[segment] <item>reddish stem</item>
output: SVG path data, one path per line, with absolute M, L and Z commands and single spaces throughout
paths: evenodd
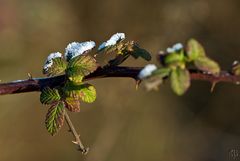
M 1 83 L 0 86 L 0 95 L 19 93 L 38 91 L 47 86 L 51 87 L 55 87 L 60 85 L 64 83 L 66 78 L 64 74 L 59 76 L 43 78 L 33 78 L 25 80 L 13 81 L 14 82 Z M 136 80 L 138 80 L 138 74 L 142 67 L 126 67 L 114 66 L 110 66 L 106 68 L 102 68 L 100 66 L 96 71 L 85 77 L 85 81 L 99 78 L 116 77 L 125 77 L 132 78 Z M 194 70 L 190 70 L 191 75 L 191 79 L 194 80 L 208 81 L 212 83 L 225 82 L 231 83 L 238 84 L 240 83 L 240 77 L 238 76 L 233 75 L 229 72 L 225 71 L 223 71 L 217 76 L 201 72 Z

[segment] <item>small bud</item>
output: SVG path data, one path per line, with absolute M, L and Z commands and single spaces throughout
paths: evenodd
M 234 61 L 232 65 L 232 73 L 235 75 L 239 76 L 240 74 L 240 65 L 239 61 Z
M 235 60 L 232 65 L 234 67 L 240 64 L 239 61 Z

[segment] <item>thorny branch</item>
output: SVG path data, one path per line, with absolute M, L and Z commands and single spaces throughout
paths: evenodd
M 30 78 L 26 80 L 21 80 L 10 82 L 4 83 L 0 83 L 0 95 L 19 93 L 38 91 L 42 89 L 47 86 L 50 87 L 55 87 L 60 85 L 64 83 L 66 78 L 64 74 L 59 76 L 44 78 Z M 142 68 L 143 67 L 134 67 L 112 66 L 108 66 L 110 67 L 103 68 L 99 67 L 96 71 L 85 77 L 85 81 L 99 78 L 116 77 L 126 77 L 135 79 L 137 82 L 138 78 L 138 74 Z M 239 84 L 240 82 L 240 77 L 234 75 L 230 72 L 226 71 L 221 71 L 219 75 L 218 76 L 201 72 L 196 70 L 190 70 L 191 76 L 191 80 L 194 80 L 207 81 L 214 84 L 221 82 L 226 82 L 230 83 Z
M 45 87 L 55 87 L 64 84 L 66 80 L 66 76 L 65 75 L 61 75 L 59 76 L 43 78 L 35 78 L 29 77 L 29 79 L 25 80 L 21 80 L 10 82 L 4 83 L 0 83 L 0 95 L 19 93 L 38 91 L 39 91 Z M 124 77 L 133 78 L 134 80 L 139 81 L 138 75 L 142 68 L 143 67 L 133 67 L 113 66 L 105 66 L 104 68 L 100 67 L 94 72 L 89 75 L 85 77 L 84 81 L 86 81 L 99 78 L 116 77 Z M 240 77 L 234 75 L 230 72 L 226 71 L 221 71 L 219 75 L 214 75 L 206 73 L 201 72 L 197 70 L 190 70 L 191 78 L 191 80 L 196 80 L 207 81 L 215 85 L 216 83 L 223 82 L 238 84 L 240 83 Z M 72 142 L 78 145 L 79 150 L 84 154 L 88 153 L 89 148 L 85 148 L 80 139 L 80 135 L 77 132 L 66 111 L 65 113 L 65 118 L 68 125 L 70 129 L 70 131 L 73 135 L 75 139 L 76 140 Z

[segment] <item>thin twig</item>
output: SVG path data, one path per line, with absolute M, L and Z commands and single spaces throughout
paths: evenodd
M 70 119 L 70 118 L 66 111 L 65 112 L 65 118 L 69 128 L 70 128 L 70 132 L 72 133 L 75 138 L 75 141 L 71 141 L 75 144 L 78 145 L 79 149 L 82 153 L 82 154 L 86 155 L 88 153 L 89 149 L 88 146 L 86 149 L 80 139 L 80 136 L 77 132 L 71 120 Z

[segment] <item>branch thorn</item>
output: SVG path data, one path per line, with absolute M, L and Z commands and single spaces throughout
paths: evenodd
M 213 82 L 211 88 L 210 92 L 211 90 L 211 94 L 214 90 L 216 86 L 217 82 Z
M 72 141 L 73 144 L 79 145 L 80 144 L 76 141 Z
M 141 82 L 141 80 L 137 79 L 136 82 L 135 88 L 137 91 Z
M 29 80 L 33 79 L 33 78 L 31 73 L 27 73 L 27 75 Z

